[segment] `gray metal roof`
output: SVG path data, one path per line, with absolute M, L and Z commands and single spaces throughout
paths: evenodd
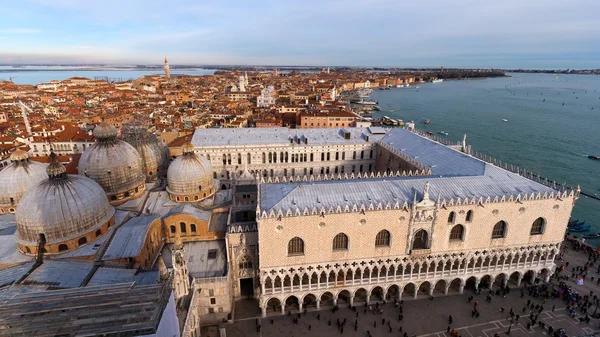
M 197 219 L 209 222 L 212 212 L 200 208 L 192 205 L 192 204 L 185 203 L 183 204 L 178 204 L 174 207 L 173 207 L 167 216 L 170 216 L 180 214 L 184 214 L 189 215 Z
M 33 260 L 28 262 L 9 267 L 4 269 L 0 269 L 0 287 L 3 287 L 12 283 L 20 279 L 24 275 L 28 272 L 35 262 Z
M 374 134 L 370 132 L 369 128 L 345 128 L 327 129 L 323 128 L 305 129 L 273 128 L 223 128 L 219 129 L 211 128 L 209 129 L 196 129 L 192 138 L 191 143 L 196 147 L 237 146 L 246 146 L 276 144 L 295 146 L 330 145 L 337 145 L 363 143 L 367 141 L 365 136 L 369 136 L 369 142 L 375 141 L 382 138 L 383 134 Z M 294 141 L 294 145 L 290 143 L 290 139 L 301 139 L 301 145 Z M 344 139 L 344 131 L 350 132 L 350 139 Z M 306 138 L 307 143 L 303 144 Z
M 44 263 L 34 270 L 21 284 L 42 284 L 54 288 L 70 288 L 79 287 L 82 282 L 93 267 L 93 262 L 81 262 L 73 260 L 63 261 L 45 260 Z
M 216 277 L 225 276 L 227 272 L 227 253 L 224 239 L 220 239 L 218 240 L 192 242 L 188 242 L 184 243 L 184 247 L 185 255 L 188 259 L 188 269 L 190 277 L 199 278 Z M 212 259 L 208 259 L 208 253 L 213 250 L 216 250 L 216 258 Z
M 375 209 L 380 204 L 384 206 L 397 204 L 412 203 L 416 191 L 419 201 L 426 182 L 430 182 L 430 197 L 434 200 L 446 200 L 490 198 L 537 193 L 553 193 L 553 189 L 505 170 L 403 129 L 393 129 L 387 133 L 381 141 L 433 170 L 431 176 L 415 176 L 350 180 L 336 180 L 313 182 L 266 184 L 260 185 L 260 204 L 261 212 L 283 212 L 299 210 L 302 214 L 306 208 L 311 213 L 313 209 L 348 208 L 374 205 Z
M 114 284 L 131 282 L 135 282 L 138 284 L 152 284 L 157 283 L 159 273 L 155 271 L 147 272 L 140 272 L 136 269 L 108 268 L 104 267 L 99 268 L 91 279 L 87 286 L 94 286 L 108 284 Z
M 392 147 L 427 167 L 431 168 L 432 176 L 475 176 L 484 174 L 485 163 L 478 159 L 417 134 L 400 128 L 395 128 L 390 131 L 381 139 L 381 143 L 386 144 Z
M 124 258 L 134 257 L 138 255 L 142 249 L 149 229 L 152 223 L 159 218 L 157 215 L 149 214 L 151 215 L 142 215 L 137 217 L 133 217 L 120 227 L 113 238 L 104 255 L 103 260 L 110 260 Z
M 416 191 L 418 200 L 420 200 L 425 183 L 430 181 L 430 196 L 432 200 L 437 200 L 438 196 L 443 200 L 471 198 L 490 198 L 521 194 L 542 193 L 551 193 L 552 189 L 517 175 L 488 164 L 486 168 L 486 174 L 482 176 L 452 177 L 443 178 L 430 176 L 426 177 L 409 177 L 351 180 L 337 180 L 308 183 L 261 184 L 261 211 L 281 211 L 285 214 L 288 209 L 294 210 L 299 209 L 302 213 L 306 207 L 310 211 L 315 207 L 319 209 L 339 206 L 343 207 L 347 205 L 351 208 L 355 205 L 362 205 L 395 204 L 412 203 Z

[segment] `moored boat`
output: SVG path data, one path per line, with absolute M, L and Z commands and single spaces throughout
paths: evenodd
M 586 156 L 591 159 L 598 160 L 600 160 L 600 156 L 590 155 Z

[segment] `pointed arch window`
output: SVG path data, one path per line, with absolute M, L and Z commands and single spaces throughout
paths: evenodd
M 304 253 L 304 242 L 301 238 L 297 237 L 293 237 L 288 243 L 288 255 L 303 255 Z
M 496 223 L 493 229 L 492 235 L 492 239 L 500 238 L 504 238 L 506 235 L 506 233 L 507 225 L 505 221 L 500 221 Z
M 412 249 L 414 250 L 427 249 L 428 249 L 429 242 L 428 241 L 428 232 L 422 229 L 418 231 L 414 234 Z
M 339 233 L 334 237 L 333 242 L 333 250 L 347 250 L 348 248 L 348 237 L 347 235 L 343 233 Z
M 463 226 L 459 224 L 452 228 L 450 235 L 450 241 L 463 241 L 464 239 L 464 226 Z
M 390 232 L 386 230 L 382 230 L 377 234 L 375 242 L 375 246 L 378 247 L 390 246 Z
M 542 217 L 538 218 L 533 222 L 530 232 L 530 235 L 540 235 L 544 233 L 546 221 Z

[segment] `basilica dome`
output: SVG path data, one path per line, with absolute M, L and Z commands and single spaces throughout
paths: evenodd
M 48 177 L 46 173 L 46 168 L 47 164 L 45 164 L 30 160 L 28 154 L 24 151 L 18 149 L 10 155 L 11 164 L 0 171 L 0 213 L 14 213 L 18 202 L 26 191 Z
M 94 129 L 93 134 L 99 140 L 83 152 L 79 161 L 78 173 L 94 180 L 103 188 L 111 204 L 119 204 L 131 199 L 139 197 L 145 190 L 145 176 L 143 172 L 143 165 L 141 156 L 133 146 L 122 140 L 117 139 L 117 129 L 113 126 L 103 122 Z
M 204 157 L 194 153 L 194 145 L 187 143 L 182 146 L 183 154 L 175 159 L 169 166 L 167 173 L 168 186 L 167 191 L 171 199 L 178 202 L 195 201 L 202 200 L 214 194 L 216 189 L 210 162 Z
M 157 177 L 165 172 L 168 161 L 168 153 L 166 147 L 160 144 L 156 136 L 150 133 L 146 129 L 136 125 L 131 125 L 133 126 L 122 128 L 122 139 L 133 146 L 139 153 L 142 159 L 143 171 L 148 182 L 156 181 Z
M 67 175 L 64 166 L 55 160 L 55 155 L 51 153 L 51 162 L 47 169 L 48 178 L 31 188 L 22 196 L 20 204 L 16 212 L 16 218 L 18 234 L 17 245 L 22 252 L 35 255 L 39 241 L 44 241 L 46 253 L 51 254 L 71 250 L 95 240 L 102 235 L 108 232 L 108 228 L 113 225 L 115 209 L 108 203 L 107 198 L 101 186 L 91 179 L 78 175 Z

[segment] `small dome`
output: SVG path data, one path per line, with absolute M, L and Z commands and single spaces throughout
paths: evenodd
M 93 131 L 93 135 L 100 140 L 113 138 L 117 136 L 118 130 L 113 126 L 105 122 L 101 122 L 95 127 Z
M 139 153 L 142 159 L 143 169 L 147 179 L 147 181 L 155 181 L 159 175 L 164 174 L 168 161 L 168 151 L 166 147 L 160 144 L 156 136 L 148 132 L 147 129 L 135 125 L 131 127 L 122 128 L 123 140 L 132 145 Z
M 79 238 L 94 231 L 111 220 L 115 212 L 114 208 L 110 206 L 101 186 L 89 178 L 76 175 L 66 175 L 58 166 L 64 166 L 52 158 L 52 163 L 47 167 L 51 176 L 26 192 L 21 199 L 21 203 L 16 212 L 17 229 L 19 236 L 18 243 L 28 246 L 36 246 L 41 233 L 45 236 L 47 246 Z
M 20 161 L 25 160 L 29 158 L 28 153 L 20 149 L 16 149 L 11 155 L 10 158 L 11 161 Z
M 182 152 L 183 154 L 190 153 L 194 153 L 195 147 L 190 142 L 186 142 L 182 147 Z
M 145 176 L 143 172 L 142 159 L 137 150 L 127 142 L 115 138 L 116 133 L 116 129 L 110 125 L 106 126 L 99 125 L 97 128 L 103 127 L 98 133 L 107 138 L 99 138 L 99 141 L 88 147 L 82 154 L 79 161 L 78 173 L 94 180 L 102 187 L 112 202 L 123 202 L 133 197 L 136 197 L 145 190 Z
M 167 191 L 171 194 L 177 196 L 189 197 L 190 201 L 194 200 L 194 196 L 199 196 L 200 200 L 213 194 L 215 189 L 215 183 L 213 178 L 212 167 L 210 163 L 205 157 L 193 153 L 193 150 L 189 153 L 190 147 L 183 145 L 184 154 L 176 158 L 169 166 L 167 173 L 167 178 L 168 184 Z
M 30 188 L 36 185 L 48 177 L 46 170 L 47 164 L 29 160 L 27 153 L 17 149 L 11 156 L 12 163 L 0 171 L 0 206 L 5 205 L 8 207 L 15 207 L 24 193 Z

